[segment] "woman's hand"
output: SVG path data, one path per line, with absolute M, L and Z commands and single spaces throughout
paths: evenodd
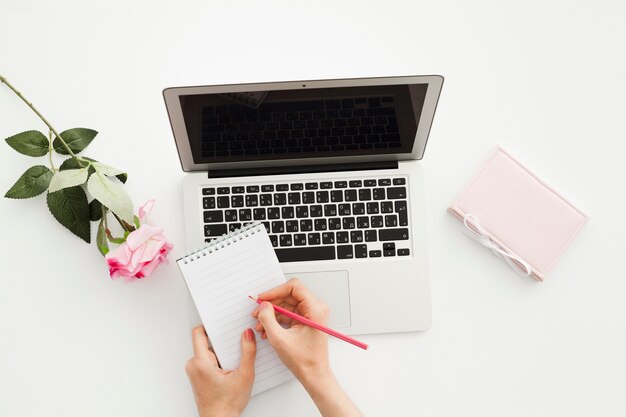
M 326 324 L 328 317 L 328 307 L 310 293 L 297 279 L 293 278 L 286 283 L 269 291 L 259 294 L 258 298 L 264 301 L 251 315 L 259 320 L 256 330 L 260 332 L 263 339 L 267 338 L 277 352 L 280 358 L 298 379 L 306 386 L 309 381 L 320 381 L 332 375 L 329 364 L 328 351 L 328 342 L 326 334 L 283 315 L 276 315 L 271 304 L 277 305 L 321 324 Z
M 254 364 L 256 353 L 256 342 L 254 332 L 250 329 L 245 330 L 241 337 L 242 351 L 242 356 L 239 368 L 233 371 L 226 371 L 219 368 L 217 358 L 208 345 L 208 339 L 203 326 L 193 328 L 192 334 L 194 355 L 186 364 L 185 368 L 192 386 L 199 414 L 202 417 L 211 417 L 215 416 L 228 417 L 240 416 L 249 401 L 254 379 Z

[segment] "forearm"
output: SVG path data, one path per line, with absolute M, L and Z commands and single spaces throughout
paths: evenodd
M 331 371 L 327 370 L 323 374 L 301 379 L 302 384 L 309 394 L 323 417 L 362 417 L 363 415 L 352 401 L 347 395 Z

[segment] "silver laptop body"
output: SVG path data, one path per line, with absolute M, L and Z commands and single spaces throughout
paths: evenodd
M 419 161 L 423 156 L 443 81 L 443 77 L 437 75 L 375 78 L 325 80 L 166 88 L 163 93 L 183 170 L 188 173 L 183 185 L 186 246 L 193 249 L 248 222 L 259 221 L 265 224 L 287 279 L 296 276 L 330 307 L 330 326 L 349 334 L 361 334 L 424 330 L 429 327 L 431 318 L 426 229 L 424 180 Z

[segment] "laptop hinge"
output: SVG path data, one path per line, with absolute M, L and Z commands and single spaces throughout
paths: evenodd
M 292 166 L 270 167 L 247 168 L 235 169 L 228 169 L 208 170 L 208 178 L 220 178 L 250 176 L 283 175 L 305 173 L 331 172 L 348 171 L 368 170 L 391 169 L 398 169 L 398 161 L 378 161 L 376 162 L 348 163 L 346 164 L 329 164 L 307 165 Z

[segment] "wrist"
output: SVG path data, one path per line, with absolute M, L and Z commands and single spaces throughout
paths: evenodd
M 218 405 L 214 404 L 210 407 L 200 408 L 199 411 L 199 417 L 240 417 L 241 413 L 242 412 L 226 404 L 224 405 Z
M 317 391 L 325 387 L 331 386 L 336 380 L 334 375 L 329 365 L 327 364 L 300 370 L 296 376 L 308 392 Z

